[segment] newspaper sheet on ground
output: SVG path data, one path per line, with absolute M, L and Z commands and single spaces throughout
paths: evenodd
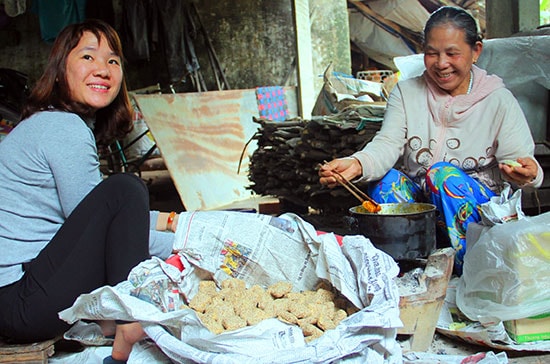
M 396 339 L 397 328 L 402 326 L 399 316 L 399 293 L 394 280 L 400 269 L 389 255 L 375 248 L 365 236 L 344 236 L 341 246 L 333 233 L 319 234 L 310 224 L 293 214 L 285 214 L 278 217 L 229 211 L 182 212 L 179 219 L 175 245 L 183 266 L 183 271 L 155 257 L 133 268 L 128 280 L 114 287 L 105 286 L 77 298 L 73 306 L 61 312 L 60 317 L 71 324 L 81 320 L 115 319 L 141 322 L 148 335 L 167 358 L 178 363 L 331 363 L 335 362 L 358 363 L 402 363 L 402 350 Z M 327 331 L 316 340 L 306 343 L 302 330 L 297 326 L 274 319 L 267 319 L 255 325 L 216 335 L 210 332 L 192 309 L 182 308 L 184 303 L 196 294 L 200 280 L 211 279 L 220 282 L 230 277 L 242 279 L 249 285 L 257 284 L 265 287 L 278 281 L 291 281 L 296 291 L 313 289 L 320 280 L 327 280 L 360 310 L 344 319 L 335 329 Z M 135 357 L 133 350 L 128 363 L 152 362 Z

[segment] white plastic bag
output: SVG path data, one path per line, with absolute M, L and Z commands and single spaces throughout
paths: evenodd
M 526 217 L 520 220 L 495 225 L 481 235 L 475 245 L 466 252 L 464 259 L 463 274 L 458 282 L 456 300 L 457 306 L 469 319 L 486 324 L 502 321 L 520 319 L 550 312 L 550 212 L 532 217 Z
M 523 219 L 525 215 L 522 210 L 521 204 L 522 190 L 518 188 L 515 192 L 513 192 L 509 183 L 505 183 L 503 191 L 498 195 L 491 198 L 489 202 L 480 205 L 482 224 L 488 226 L 492 226 L 498 224 L 505 223 L 510 221 Z

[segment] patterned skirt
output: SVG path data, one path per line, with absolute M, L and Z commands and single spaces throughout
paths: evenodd
M 450 245 L 456 250 L 455 263 L 455 273 L 460 275 L 462 271 L 463 258 L 466 251 L 466 232 L 468 225 L 472 222 L 477 222 L 481 221 L 480 205 L 489 201 L 495 194 L 494 192 L 459 168 L 447 162 L 438 162 L 429 168 L 426 175 L 425 191 L 403 173 L 395 169 L 390 170 L 382 179 L 369 185 L 369 195 L 379 203 L 428 202 L 434 204 L 439 212 L 437 218 L 438 232 L 443 233 L 438 235 L 438 246 Z

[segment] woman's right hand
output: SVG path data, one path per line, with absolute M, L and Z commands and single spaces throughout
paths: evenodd
M 320 183 L 330 188 L 332 188 L 338 185 L 337 176 L 333 171 L 339 172 L 343 177 L 350 181 L 362 175 L 362 167 L 358 159 L 351 157 L 344 158 L 335 159 L 327 163 L 321 165 L 318 173 L 320 177 Z

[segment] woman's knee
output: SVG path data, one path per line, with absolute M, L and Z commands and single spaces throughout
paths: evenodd
M 428 170 L 426 174 L 426 182 L 428 186 L 433 187 L 439 187 L 443 185 L 449 177 L 462 175 L 464 172 L 458 167 L 450 163 L 446 162 L 437 162 L 431 166 Z
M 120 196 L 126 200 L 138 201 L 142 201 L 148 204 L 149 200 L 149 196 L 147 187 L 143 181 L 137 176 L 127 173 L 121 173 L 113 175 L 102 181 L 98 187 L 104 191 L 109 197 L 109 199 L 115 199 Z
M 137 193 L 148 193 L 147 187 L 143 181 L 137 176 L 133 174 L 127 173 L 118 173 L 120 174 L 115 174 L 109 177 L 102 182 L 109 186 L 111 188 L 120 189 L 124 191 L 127 190 L 135 191 Z
M 432 171 L 438 172 L 444 169 L 451 170 L 461 170 L 457 166 L 447 162 L 440 161 L 435 163 L 428 168 L 428 174 Z

